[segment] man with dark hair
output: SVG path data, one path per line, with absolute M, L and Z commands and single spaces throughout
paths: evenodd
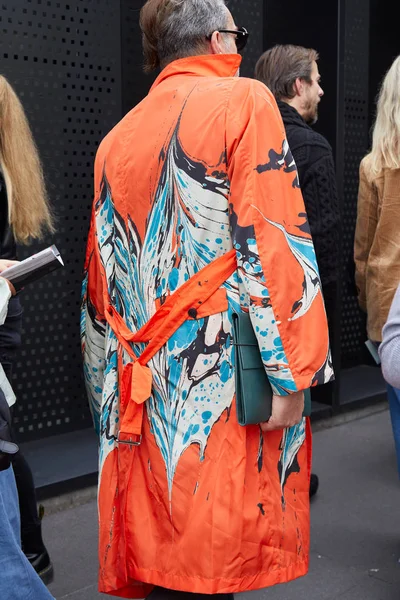
M 256 65 L 255 77 L 269 88 L 275 96 L 285 127 L 288 142 L 298 170 L 299 179 L 318 263 L 328 320 L 332 351 L 335 347 L 335 327 L 337 316 L 337 287 L 340 274 L 340 216 L 337 192 L 335 169 L 331 147 L 326 139 L 309 126 L 317 123 L 319 103 L 324 94 L 317 63 L 319 56 L 315 50 L 292 45 L 277 45 L 263 54 Z M 312 390 L 312 398 L 317 401 L 327 403 L 332 394 L 332 383 Z M 310 495 L 314 495 L 318 487 L 318 478 L 314 474 L 311 480 Z M 336 369 L 336 358 L 334 354 L 333 362 Z
M 163 68 L 147 97 L 108 134 L 101 144 L 95 161 L 95 197 L 88 241 L 82 309 L 82 337 L 87 389 L 100 438 L 99 520 L 100 524 L 100 591 L 128 598 L 202 598 L 206 597 L 232 598 L 232 594 L 287 582 L 307 573 L 309 548 L 309 489 L 310 427 L 303 415 L 305 388 L 331 379 L 328 332 L 316 261 L 295 168 L 273 94 L 257 81 L 237 77 L 248 32 L 238 27 L 223 0 L 147 0 L 140 13 L 146 68 Z M 239 426 L 235 404 L 235 360 L 232 336 L 233 313 L 248 313 L 257 339 L 256 346 L 273 391 L 272 412 L 268 422 Z

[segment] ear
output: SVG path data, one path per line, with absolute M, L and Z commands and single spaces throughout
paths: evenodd
M 210 43 L 211 47 L 211 54 L 221 54 L 225 53 L 223 44 L 222 35 L 219 31 L 215 31 L 212 35 Z
M 304 83 L 302 79 L 298 78 L 297 78 L 293 86 L 293 91 L 294 91 L 296 95 L 301 96 L 304 90 Z

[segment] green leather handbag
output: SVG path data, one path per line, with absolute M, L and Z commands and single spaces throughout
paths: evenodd
M 235 361 L 235 378 L 237 414 L 238 422 L 242 426 L 267 422 L 271 417 L 273 393 L 261 356 L 257 340 L 249 314 L 244 312 L 239 313 L 235 312 L 232 314 L 233 324 L 233 338 Z M 304 391 L 305 399 L 305 407 L 304 416 L 309 416 L 311 412 L 311 399 L 310 390 Z

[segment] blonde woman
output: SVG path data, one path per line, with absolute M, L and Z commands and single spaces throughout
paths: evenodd
M 20 543 L 20 522 L 18 496 L 15 478 L 11 465 L 12 457 L 19 448 L 12 441 L 10 406 L 16 401 L 12 389 L 0 364 L 0 561 L 2 568 L 0 580 L 0 597 L 9 600 L 25 600 L 29 597 L 38 600 L 55 600 L 43 583 L 22 551 Z M 3 324 L 7 314 L 8 304 L 11 299 L 11 295 L 15 295 L 15 288 L 5 279 L 0 276 L 0 324 Z
M 371 152 L 363 159 L 360 169 L 360 180 L 357 223 L 355 241 L 356 282 L 360 307 L 367 313 L 367 327 L 369 339 L 377 343 L 382 343 L 382 330 L 387 320 L 391 304 L 400 281 L 400 85 L 400 55 L 394 62 L 385 77 L 379 95 L 376 120 L 373 132 L 373 140 Z M 388 385 L 388 393 L 400 475 L 400 391 Z
M 4 77 L 0 76 L 0 274 L 13 261 L 17 259 L 16 242 L 25 244 L 34 239 L 39 239 L 45 230 L 53 231 L 53 224 L 45 188 L 43 173 L 39 157 L 24 110 L 13 89 Z M 40 519 L 37 512 L 35 492 L 31 470 L 20 452 L 12 460 L 17 483 L 21 516 L 21 533 L 23 549 L 29 561 L 47 583 L 52 577 L 52 566 L 47 552 L 42 540 Z M 22 313 L 19 297 L 15 296 L 10 299 L 7 317 L 0 329 L 0 362 L 8 379 L 11 380 L 11 372 L 16 352 L 20 344 Z

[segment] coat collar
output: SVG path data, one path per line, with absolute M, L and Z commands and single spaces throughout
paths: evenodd
M 202 77 L 234 77 L 239 69 L 242 59 L 240 55 L 236 54 L 227 54 L 213 55 L 206 55 L 194 56 L 174 61 L 165 67 L 154 83 L 151 89 L 152 90 L 165 80 L 176 75 L 182 75 Z
M 291 124 L 296 125 L 302 127 L 306 129 L 311 129 L 309 125 L 305 121 L 298 111 L 294 107 L 283 101 L 279 100 L 278 99 L 277 103 L 285 126 Z

